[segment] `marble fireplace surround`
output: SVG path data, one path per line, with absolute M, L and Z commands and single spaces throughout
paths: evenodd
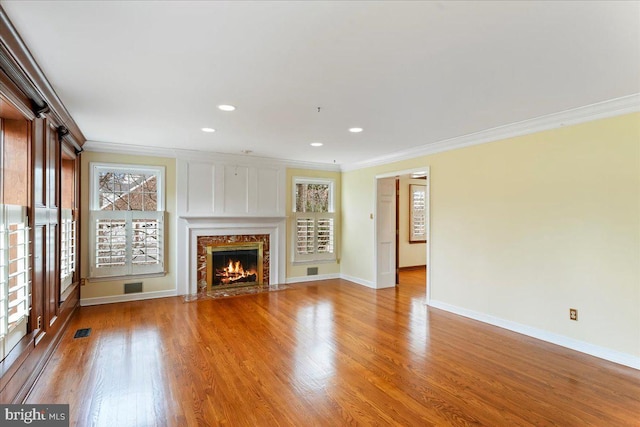
M 253 252 L 262 265 L 262 278 L 258 273 L 259 270 L 257 265 L 255 271 L 257 283 L 268 286 L 270 282 L 269 277 L 270 253 L 269 234 L 252 234 L 250 235 L 242 234 L 240 235 L 208 236 L 200 236 L 197 238 L 198 244 L 198 272 L 197 277 L 199 292 L 204 288 L 209 288 L 211 284 L 207 283 L 208 269 L 208 263 L 213 262 L 209 257 L 207 251 L 207 247 L 214 247 L 219 245 L 236 244 L 262 244 L 261 255 L 258 257 L 258 247 L 243 248 L 248 249 Z M 233 250 L 237 247 L 224 247 L 225 251 Z M 225 287 L 225 284 L 221 283 L 217 286 L 221 288 Z M 243 286 L 243 281 L 234 285 L 237 286 Z M 250 265 L 243 265 L 246 270 Z
M 210 236 L 261 235 L 269 235 L 269 267 L 268 276 L 270 285 L 285 284 L 286 253 L 285 234 L 286 219 L 282 217 L 189 217 L 183 216 L 178 219 L 178 241 L 177 290 L 179 295 L 195 295 L 198 290 L 198 270 L 199 266 L 198 247 L 198 238 Z

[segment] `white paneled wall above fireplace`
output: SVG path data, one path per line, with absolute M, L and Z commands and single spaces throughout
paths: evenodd
M 229 159 L 221 160 L 177 159 L 178 215 L 182 217 L 285 217 L 285 184 L 286 171 L 283 165 L 256 164 L 249 162 L 234 162 Z

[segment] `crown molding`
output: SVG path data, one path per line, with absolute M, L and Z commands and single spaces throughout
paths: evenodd
M 141 146 L 139 145 L 124 144 L 87 140 L 82 148 L 85 151 L 107 153 L 135 155 L 164 157 L 173 158 L 177 157 L 175 149 L 156 147 Z
M 83 146 L 83 151 L 122 154 L 163 157 L 190 160 L 202 160 L 244 164 L 268 164 L 294 168 L 329 171 L 340 171 L 340 165 L 330 164 L 263 157 L 248 155 L 240 155 L 205 151 L 176 149 L 115 143 L 92 141 L 87 141 Z
M 319 170 L 326 171 L 341 172 L 341 166 L 337 164 L 332 164 L 312 162 L 291 160 L 280 160 L 286 167 L 291 168 L 311 170 Z
M 228 163 L 232 163 L 256 165 L 263 165 L 267 164 L 293 168 L 330 171 L 340 171 L 340 165 L 285 159 L 281 159 L 263 156 L 245 155 L 211 152 L 195 150 L 175 150 L 177 158 L 188 160 L 204 160 Z
M 474 133 L 435 142 L 363 161 L 341 165 L 341 171 L 346 172 L 400 161 L 451 150 L 515 137 L 586 122 L 640 111 L 640 93 L 631 95 L 556 113 L 497 127 Z

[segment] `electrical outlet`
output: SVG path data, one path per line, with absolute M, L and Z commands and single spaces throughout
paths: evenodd
M 577 321 L 578 319 L 578 310 L 573 308 L 570 308 L 570 320 Z

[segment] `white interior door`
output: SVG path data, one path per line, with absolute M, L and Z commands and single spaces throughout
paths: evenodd
M 376 288 L 394 287 L 396 285 L 395 281 L 396 265 L 395 255 L 396 235 L 395 213 L 396 207 L 396 190 L 395 177 L 377 179 L 376 234 Z

